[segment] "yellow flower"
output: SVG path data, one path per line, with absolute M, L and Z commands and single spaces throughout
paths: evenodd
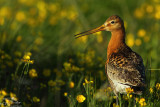
M 26 60 L 30 60 L 30 56 L 28 55 L 24 55 L 23 59 Z
M 111 87 L 107 87 L 107 90 L 105 91 L 110 92 L 112 91 Z
M 155 10 L 155 19 L 160 19 L 160 10 L 159 12 L 160 8 L 160 5 L 156 5 Z
M 64 96 L 67 96 L 69 94 L 66 92 L 64 92 Z
M 128 96 L 131 98 L 134 96 L 132 94 Z
M 22 40 L 22 36 L 18 35 L 20 36 L 17 36 L 16 41 L 19 42 Z
M 142 98 L 139 100 L 139 104 L 142 106 L 146 106 L 146 103 L 144 98 Z
M 71 63 L 65 62 L 63 65 L 66 71 L 70 70 L 71 68 Z
M 49 69 L 44 69 L 43 72 L 43 74 L 45 77 L 49 77 L 51 74 L 51 70 Z
M 38 103 L 36 102 L 40 102 L 40 99 L 36 97 L 33 97 L 33 102 Z
M 17 101 L 18 100 L 16 96 L 17 95 L 11 92 L 10 95 L 11 99 L 15 101 Z
M 129 94 L 134 92 L 134 90 L 130 88 L 126 88 L 126 92 Z
M 144 37 L 146 35 L 146 31 L 144 29 L 140 29 L 137 33 L 138 36 L 140 37 Z
M 20 11 L 16 13 L 16 20 L 20 22 L 24 21 L 26 18 L 26 16 L 24 12 L 22 11 Z
M 135 41 L 135 45 L 140 46 L 142 44 L 141 39 L 136 39 Z
M 153 88 L 151 88 L 149 89 L 150 93 L 153 93 Z
M 35 39 L 34 43 L 37 45 L 41 45 L 43 42 L 43 38 L 41 37 L 39 37 Z
M 133 47 L 134 43 L 134 35 L 132 34 L 128 34 L 126 39 L 127 41 L 126 42 L 129 47 Z
M 9 106 L 10 107 L 13 103 L 13 101 L 6 98 L 5 101 L 8 107 Z
M 55 86 L 56 86 L 56 82 L 52 80 L 49 80 L 48 83 L 48 85 L 52 87 Z
M 46 3 L 44 1 L 40 1 L 37 3 L 37 7 L 39 11 L 39 17 L 41 23 L 44 19 L 45 19 L 47 14 L 46 7 Z
M 156 89 L 159 90 L 160 90 L 160 83 L 157 83 L 156 85 Z
M 153 6 L 151 5 L 147 5 L 146 8 L 146 12 L 151 13 L 153 12 Z
M 52 3 L 48 4 L 48 8 L 47 6 L 48 10 L 52 13 L 55 13 L 60 7 L 58 3 Z
M 134 12 L 134 16 L 137 18 L 142 18 L 144 15 L 144 10 L 141 8 L 137 8 Z
M 113 96 L 113 99 L 117 99 L 117 96 Z
M 137 104 L 138 101 L 139 103 L 139 98 L 136 97 L 135 99 Z
M 77 17 L 77 13 L 73 7 L 67 14 L 69 15 L 65 16 L 70 20 L 74 21 Z
M 30 71 L 29 69 L 29 76 L 32 78 L 34 78 L 38 76 L 38 75 L 35 69 L 31 69 Z
M 76 98 L 79 103 L 80 103 L 84 102 L 86 98 L 82 95 L 78 95 Z
M 74 88 L 74 82 L 72 80 L 69 84 L 69 88 Z
M 2 7 L 0 10 L 0 15 L 1 17 L 5 17 L 10 18 L 11 14 L 11 11 L 9 7 Z
M 0 93 L 1 95 L 6 96 L 7 94 L 8 93 L 4 90 L 1 90 Z

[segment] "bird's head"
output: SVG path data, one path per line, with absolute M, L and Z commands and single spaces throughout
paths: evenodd
M 108 31 L 113 32 L 117 30 L 122 29 L 124 28 L 124 24 L 122 19 L 118 16 L 116 15 L 112 15 L 114 16 L 110 16 L 103 25 L 100 26 L 94 29 L 89 30 L 78 34 L 74 36 L 77 38 L 79 38 L 79 37 L 91 34 L 101 31 Z

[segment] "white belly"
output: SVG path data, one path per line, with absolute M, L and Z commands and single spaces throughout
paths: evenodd
M 125 93 L 126 93 L 126 88 L 130 88 L 130 86 L 118 83 L 117 81 L 112 81 L 115 87 L 116 92 Z

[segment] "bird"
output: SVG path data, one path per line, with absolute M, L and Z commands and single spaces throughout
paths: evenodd
M 111 38 L 108 44 L 107 51 L 107 60 L 105 64 L 105 71 L 107 75 L 108 79 L 109 82 L 114 93 L 117 97 L 118 98 L 119 93 L 122 94 L 127 94 L 126 89 L 129 88 L 133 89 L 135 94 L 141 95 L 144 91 L 146 85 L 145 80 L 146 76 L 145 75 L 145 68 L 144 66 L 142 57 L 131 49 L 126 43 L 125 40 L 126 35 L 125 30 L 124 23 L 122 19 L 117 15 L 112 15 L 106 20 L 104 24 L 96 28 L 77 34 L 74 36 L 77 38 L 87 35 L 88 35 L 101 31 L 107 31 L 111 32 Z

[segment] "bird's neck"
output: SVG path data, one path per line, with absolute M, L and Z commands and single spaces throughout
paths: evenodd
M 125 29 L 123 28 L 121 29 L 119 29 L 111 32 L 112 35 L 108 45 L 107 52 L 107 58 L 109 58 L 112 53 L 116 53 L 117 52 L 119 48 L 122 48 L 120 47 L 125 45 Z

